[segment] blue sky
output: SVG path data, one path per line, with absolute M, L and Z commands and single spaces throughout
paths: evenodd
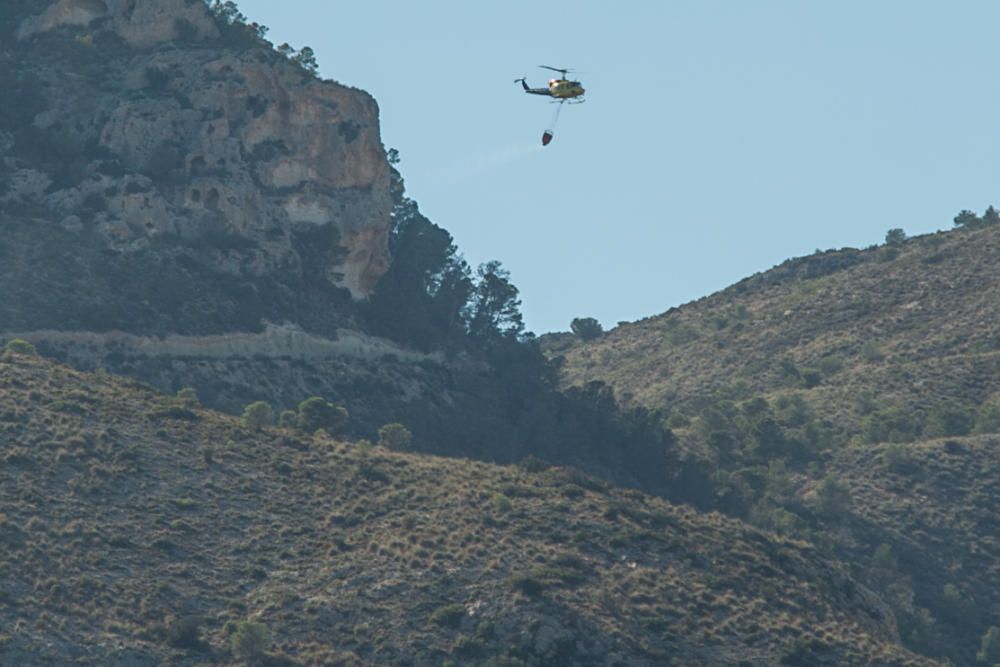
M 455 1 L 335 3 L 324 0 L 240 0 L 239 7 L 252 20 L 270 26 L 269 40 L 314 48 L 322 76 L 370 91 L 380 104 L 383 143 L 400 151 L 409 194 L 429 218 L 452 233 L 470 264 L 498 258 L 520 288 L 527 327 L 537 333 L 567 329 L 574 316 L 593 316 L 607 327 L 648 316 L 705 295 L 784 260 L 821 249 L 881 243 L 889 228 L 902 227 L 910 236 L 951 227 L 956 212 L 998 204 L 1000 117 L 1000 39 L 1000 3 L 987 1 L 843 0 L 820 3 L 783 0 L 578 1 L 477 3 Z M 542 97 L 524 95 L 512 80 L 523 75 L 536 87 L 549 77 L 539 64 L 575 68 L 587 92 L 587 103 L 563 109 L 552 145 L 539 147 L 555 108 Z

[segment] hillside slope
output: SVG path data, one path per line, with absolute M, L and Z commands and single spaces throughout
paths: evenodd
M 694 412 L 704 403 L 725 394 L 738 397 L 788 391 L 816 382 L 808 391 L 809 401 L 823 405 L 830 415 L 858 427 L 860 419 L 854 407 L 860 390 L 876 393 L 882 403 L 928 408 L 946 398 L 977 406 L 1000 389 L 1000 231 L 997 226 L 983 229 L 933 234 L 909 240 L 900 245 L 861 250 L 843 249 L 791 260 L 712 295 L 654 317 L 618 327 L 602 339 L 553 351 L 565 357 L 564 378 L 569 385 L 600 379 L 612 385 L 619 396 L 653 408 Z M 802 378 L 806 368 L 821 371 L 816 379 Z
M 112 376 L 81 373 L 46 360 L 7 353 L 0 358 L 0 539 L 0 662 L 15 664 L 229 664 L 231 639 L 249 619 L 266 627 L 274 641 L 267 644 L 271 664 L 440 664 L 447 660 L 493 664 L 764 665 L 931 665 L 896 645 L 894 619 L 884 603 L 803 543 L 774 537 L 717 514 L 706 515 L 634 492 L 617 491 L 569 469 L 527 470 L 392 452 L 274 429 L 250 430 L 235 418 L 184 405 Z
M 973 664 L 981 637 L 1000 622 L 1000 547 L 994 514 L 1000 500 L 1000 470 L 997 466 L 1000 424 L 1000 227 L 989 226 L 930 235 L 866 250 L 844 249 L 792 260 L 703 299 L 640 322 L 622 325 L 599 340 L 583 342 L 564 334 L 546 342 L 549 355 L 562 357 L 563 382 L 569 386 L 602 379 L 612 385 L 620 398 L 661 411 L 687 452 L 688 464 L 677 475 L 676 496 L 818 544 L 823 552 L 848 564 L 894 606 L 907 646 L 932 655 L 946 655 L 957 664 Z

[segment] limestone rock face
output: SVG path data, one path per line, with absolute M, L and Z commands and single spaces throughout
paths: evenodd
M 219 33 L 201 2 L 193 3 L 182 0 L 57 0 L 41 13 L 24 20 L 17 32 L 18 38 L 23 39 L 64 26 L 85 27 L 97 19 L 111 19 L 114 31 L 129 45 L 139 48 L 148 48 L 176 39 L 184 29 L 193 30 L 198 37 L 205 38 L 218 37 Z
M 0 126 L 0 143 L 14 146 L 0 158 L 0 177 L 6 172 L 0 203 L 7 210 L 28 209 L 56 222 L 76 215 L 78 224 L 62 226 L 119 253 L 149 253 L 166 246 L 196 251 L 214 269 L 243 279 L 256 277 L 321 282 L 348 290 L 355 300 L 367 296 L 388 266 L 387 240 L 391 214 L 390 171 L 379 134 L 377 105 L 368 93 L 318 78 L 252 37 L 247 27 L 228 25 L 212 16 L 202 0 L 59 0 L 30 8 L 38 13 L 20 18 L 16 26 L 17 49 L 8 53 L 6 67 L 34 87 L 36 106 L 18 125 Z

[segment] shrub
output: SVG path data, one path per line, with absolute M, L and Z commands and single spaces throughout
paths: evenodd
M 571 323 L 571 330 L 573 334 L 585 341 L 600 338 L 604 333 L 603 326 L 594 318 L 589 317 L 585 318 L 575 318 Z
M 884 355 L 878 342 L 873 340 L 869 340 L 862 345 L 859 351 L 861 357 L 865 362 L 874 363 L 884 360 Z
M 823 375 L 819 369 L 813 368 L 803 368 L 800 373 L 803 385 L 806 388 L 813 388 L 822 383 Z
M 957 404 L 949 402 L 937 405 L 928 413 L 924 430 L 924 435 L 928 437 L 957 436 L 967 435 L 971 431 L 974 424 L 975 418 L 970 411 Z
M 177 393 L 176 396 L 180 403 L 186 407 L 197 407 L 200 405 L 200 401 L 194 389 L 189 387 L 181 388 Z
M 271 643 L 270 633 L 263 624 L 253 621 L 243 621 L 237 625 L 236 630 L 231 639 L 231 648 L 234 656 L 252 663 L 259 662 L 265 655 Z
M 530 473 L 535 473 L 542 472 L 550 468 L 551 464 L 533 455 L 529 454 L 518 463 L 518 466 L 523 470 Z
M 412 434 L 406 427 L 398 423 L 392 423 L 384 425 L 378 429 L 379 444 L 391 450 L 402 451 L 409 449 L 412 443 Z
M 774 406 L 776 419 L 784 425 L 794 427 L 804 426 L 814 419 L 809 405 L 801 395 L 797 394 L 783 394 L 776 399 Z
M 278 425 L 284 428 L 294 428 L 297 426 L 298 416 L 296 412 L 292 410 L 285 410 L 280 413 L 278 420 Z
M 846 513 L 851 503 L 850 492 L 845 486 L 830 476 L 826 476 L 818 485 L 816 489 L 816 506 L 818 511 L 830 517 L 839 517 Z
M 755 526 L 785 535 L 792 535 L 803 534 L 807 527 L 806 523 L 797 515 L 783 508 L 767 503 L 762 503 L 753 507 L 750 516 L 750 522 Z
M 977 433 L 993 433 L 1000 432 L 1000 403 L 993 398 L 980 406 L 977 412 L 974 430 Z
M 918 416 L 902 407 L 888 407 L 876 411 L 868 415 L 862 420 L 863 436 L 867 442 L 912 442 L 922 430 L 922 425 Z
M 960 228 L 974 228 L 980 226 L 982 220 L 974 212 L 967 210 L 962 210 L 953 219 L 954 226 Z
M 23 339 L 12 339 L 5 344 L 4 350 L 9 353 L 27 356 L 37 356 L 37 350 L 33 344 Z
M 346 422 L 348 418 L 347 410 L 319 397 L 310 397 L 300 403 L 298 407 L 297 424 L 298 428 L 306 433 L 313 433 L 320 428 L 332 433 L 337 432 Z
M 981 220 L 985 226 L 994 225 L 1000 223 L 1000 213 L 991 204 L 984 213 Z
M 994 665 L 1000 662 L 1000 629 L 996 626 L 991 626 L 984 634 L 981 639 L 980 649 L 976 657 L 977 661 L 989 665 Z
M 823 375 L 827 377 L 831 376 L 842 370 L 844 364 L 844 360 L 842 356 L 835 354 L 830 354 L 821 358 L 818 363 L 818 366 Z
M 465 606 L 459 603 L 454 603 L 439 608 L 432 612 L 429 618 L 432 623 L 446 627 L 458 628 L 466 614 Z
M 267 403 L 263 401 L 257 401 L 247 405 L 244 410 L 243 415 L 243 421 L 248 428 L 256 429 L 260 429 L 273 423 L 273 412 L 271 406 Z
M 903 243 L 907 237 L 905 231 L 899 227 L 888 230 L 885 239 L 885 243 L 888 245 L 898 245 Z
M 693 326 L 685 322 L 673 319 L 667 321 L 664 326 L 664 339 L 667 344 L 674 346 L 680 346 L 694 341 L 700 338 L 700 332 Z
M 911 453 L 906 446 L 898 443 L 893 443 L 886 447 L 884 456 L 887 465 L 890 470 L 897 473 L 904 473 L 912 470 L 915 465 L 913 457 Z
M 167 629 L 167 643 L 174 648 L 203 651 L 209 648 L 201 636 L 201 628 L 204 619 L 196 615 L 191 615 L 178 618 L 169 623 Z
M 508 578 L 507 583 L 511 590 L 520 592 L 530 597 L 536 597 L 542 594 L 546 587 L 544 582 L 536 577 L 526 573 L 517 573 Z
M 86 414 L 86 409 L 77 403 L 72 401 L 57 400 L 48 404 L 48 409 L 56 412 L 60 412 L 68 414 L 82 415 Z
M 675 412 L 670 415 L 666 422 L 667 427 L 673 429 L 681 429 L 689 427 L 691 424 L 691 418 L 684 414 Z
M 495 511 L 499 513 L 507 513 L 511 511 L 512 507 L 512 501 L 504 495 L 500 493 L 495 493 L 491 499 L 491 503 Z

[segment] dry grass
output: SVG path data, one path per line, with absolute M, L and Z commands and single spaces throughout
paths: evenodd
M 273 638 L 269 660 L 275 664 L 439 664 L 443 663 L 562 664 L 769 664 L 806 650 L 813 664 L 930 664 L 899 648 L 874 599 L 806 544 L 775 538 L 717 514 L 706 515 L 631 491 L 619 491 L 559 468 L 535 473 L 474 462 L 389 452 L 277 429 L 247 430 L 239 419 L 196 408 L 164 415 L 168 400 L 120 378 L 91 376 L 39 359 L 7 355 L 0 359 L 0 512 L 0 663 L 201 664 L 230 661 L 231 636 L 243 621 L 261 622 Z
M 1000 229 L 995 228 L 934 234 L 908 240 L 893 257 L 884 248 L 824 253 L 788 262 L 710 296 L 664 314 L 619 327 L 598 341 L 583 343 L 562 337 L 549 343 L 550 354 L 565 356 L 564 382 L 569 385 L 602 379 L 613 386 L 619 399 L 687 417 L 673 420 L 682 450 L 739 476 L 742 466 L 768 463 L 735 456 L 727 463 L 698 430 L 698 412 L 723 398 L 738 402 L 761 396 L 775 406 L 778 396 L 800 397 L 817 423 L 829 424 L 830 437 L 807 465 L 789 461 L 791 497 L 783 502 L 803 528 L 789 529 L 816 542 L 827 556 L 849 564 L 855 575 L 870 582 L 897 611 L 904 626 L 929 609 L 931 622 L 908 642 L 911 647 L 971 663 L 982 632 L 1000 622 L 1000 553 L 995 510 L 1000 504 L 997 435 L 890 445 L 863 443 L 877 438 L 864 426 L 871 411 L 899 408 L 919 422 L 947 403 L 973 414 L 998 401 L 1000 374 Z M 849 511 L 836 518 L 812 512 L 818 481 L 827 475 L 843 484 L 852 500 Z M 886 544 L 896 560 L 896 574 L 872 574 L 874 551 Z M 978 425 L 987 433 L 997 430 L 996 418 Z M 929 438 L 918 431 L 899 440 Z M 807 368 L 819 371 L 807 383 Z

